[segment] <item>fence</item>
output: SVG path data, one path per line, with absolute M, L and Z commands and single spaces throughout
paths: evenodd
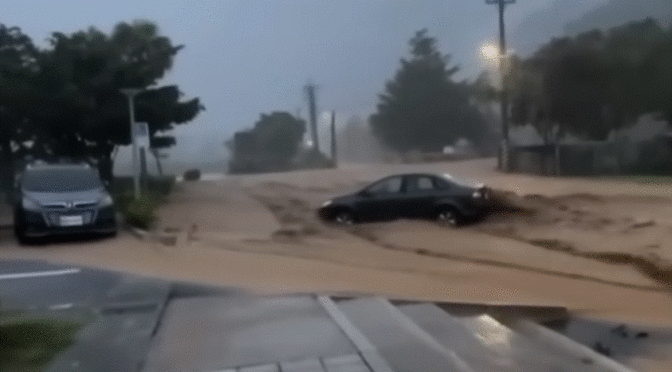
M 597 141 L 558 145 L 557 150 L 555 145 L 519 146 L 512 147 L 510 154 L 511 169 L 515 172 L 543 175 L 583 175 L 649 174 L 662 175 L 672 175 L 672 137 L 661 135 L 649 140 L 631 141 L 624 137 L 611 141 Z

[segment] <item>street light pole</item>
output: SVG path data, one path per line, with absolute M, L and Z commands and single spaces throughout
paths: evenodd
M 331 134 L 331 158 L 333 163 L 333 167 L 337 169 L 337 157 L 336 124 L 336 120 L 335 111 L 332 110 L 331 117 L 331 128 L 330 126 Z
M 500 98 L 501 108 L 502 132 L 503 139 L 502 140 L 500 163 L 500 169 L 505 172 L 509 172 L 509 133 L 508 102 L 507 71 L 505 58 L 507 54 L 505 36 L 504 12 L 506 5 L 515 3 L 515 0 L 485 0 L 487 5 L 497 4 L 499 9 L 499 66 L 502 85 L 501 100 Z
M 132 165 L 133 177 L 134 195 L 135 199 L 138 199 L 140 195 L 140 183 L 137 164 L 138 162 L 138 153 L 135 129 L 134 100 L 135 96 L 145 90 L 141 88 L 124 88 L 119 90 L 127 97 L 129 105 L 130 127 L 130 131 L 132 150 Z

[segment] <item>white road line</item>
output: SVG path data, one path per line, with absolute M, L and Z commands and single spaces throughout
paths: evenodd
M 74 304 L 70 303 L 65 303 L 67 304 L 58 304 L 49 306 L 49 309 L 52 310 L 66 310 L 71 308 L 74 307 Z
M 58 270 L 35 272 L 20 273 L 10 274 L 0 274 L 0 280 L 22 279 L 29 278 L 43 277 L 64 275 L 75 274 L 79 273 L 81 270 L 78 268 L 73 268 L 71 269 Z

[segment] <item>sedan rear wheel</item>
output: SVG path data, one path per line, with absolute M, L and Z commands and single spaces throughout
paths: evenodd
M 437 214 L 436 219 L 440 224 L 448 226 L 454 227 L 458 225 L 460 221 L 460 217 L 459 213 L 453 208 L 442 208 Z
M 334 222 L 335 222 L 341 225 L 353 225 L 355 221 L 354 222 L 354 217 L 352 213 L 349 211 L 345 210 L 341 210 L 336 213 L 334 217 Z

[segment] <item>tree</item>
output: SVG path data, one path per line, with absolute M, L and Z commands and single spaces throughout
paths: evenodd
M 141 122 L 147 122 L 150 130 L 150 143 L 154 148 L 172 146 L 176 141 L 161 136 L 161 132 L 172 129 L 174 125 L 188 122 L 204 109 L 197 98 L 185 102 L 179 101 L 182 95 L 177 86 L 155 87 L 159 79 L 172 67 L 173 59 L 182 46 L 173 46 L 168 38 L 158 34 L 158 28 L 150 22 L 138 21 L 131 24 L 119 23 L 109 37 L 94 28 L 67 36 L 61 33 L 54 33 L 51 40 L 52 48 L 43 58 L 42 80 L 45 91 L 56 85 L 47 102 L 51 108 L 40 120 L 52 142 L 47 145 L 53 153 L 75 157 L 92 156 L 98 159 L 102 175 L 106 178 L 111 178 L 112 163 L 111 154 L 115 146 L 130 144 L 129 115 L 126 97 L 121 94 L 120 89 L 132 87 L 148 89 L 136 97 L 136 119 Z
M 253 130 L 256 136 L 258 143 L 258 150 L 263 158 L 273 158 L 283 164 L 288 164 L 298 152 L 306 129 L 306 124 L 304 120 L 293 117 L 289 112 L 274 112 L 270 115 L 262 114 L 260 119 L 255 125 Z
M 653 20 L 647 19 L 611 29 L 607 34 L 597 30 L 578 35 L 574 38 L 555 39 L 543 46 L 530 58 L 523 60 L 515 59 L 511 66 L 509 85 L 512 89 L 512 119 L 515 124 L 534 124 L 542 135 L 551 123 L 560 125 L 561 132 L 568 132 L 587 139 L 604 140 L 612 131 L 634 124 L 642 114 L 661 111 L 672 124 L 672 28 L 665 30 Z
M 225 146 L 232 150 L 232 158 L 229 169 L 230 172 L 252 172 L 289 169 L 292 161 L 298 154 L 306 128 L 306 122 L 286 112 L 274 112 L 269 115 L 263 114 L 251 130 L 238 132 L 234 136 L 232 140 L 225 142 Z
M 26 132 L 21 130 L 27 114 L 35 111 L 35 94 L 31 80 L 37 71 L 37 58 L 38 52 L 29 37 L 21 32 L 19 27 L 10 27 L 0 24 L 0 190 L 9 190 L 12 184 L 13 166 L 12 146 L 22 142 Z
M 163 149 L 168 148 L 176 144 L 176 139 L 172 136 L 163 133 L 172 129 L 178 124 L 183 124 L 192 120 L 204 108 L 200 103 L 198 97 L 185 102 L 179 102 L 182 95 L 177 86 L 167 86 L 160 88 L 146 91 L 138 96 L 136 105 L 137 115 L 137 119 L 141 122 L 147 122 L 150 134 L 150 150 L 155 157 L 160 173 L 162 173 L 159 153 L 159 149 Z
M 116 146 L 130 144 L 128 101 L 119 89 L 133 87 L 146 89 L 136 99 L 136 120 L 147 122 L 150 130 L 150 145 L 155 149 L 175 145 L 175 138 L 163 134 L 175 125 L 190 122 L 203 108 L 198 98 L 184 101 L 177 86 L 157 86 L 158 82 L 171 67 L 175 56 L 182 46 L 173 46 L 168 38 L 159 34 L 156 25 L 146 21 L 137 21 L 130 24 L 120 22 L 109 36 L 93 28 L 68 35 L 54 32 L 50 40 L 51 48 L 39 50 L 33 46 L 31 40 L 15 27 L 10 28 L 0 25 L 0 162 L 3 167 L 3 187 L 8 188 L 13 172 L 9 167 L 13 162 L 12 157 L 29 154 L 39 158 L 66 157 L 97 160 L 103 178 L 111 180 L 113 166 L 111 155 Z
M 435 39 L 426 35 L 428 30 L 422 29 L 409 42 L 412 57 L 407 60 L 401 58 L 401 67 L 397 72 L 394 79 L 386 83 L 386 92 L 379 96 L 380 100 L 376 112 L 368 118 L 374 134 L 385 145 L 402 153 L 410 150 L 437 151 L 461 138 L 466 138 L 475 143 L 479 143 L 484 132 L 485 125 L 480 113 L 471 103 L 470 87 L 465 83 L 455 83 L 451 78 L 459 69 L 455 66 L 449 67 L 450 57 L 442 55 L 437 48 Z

